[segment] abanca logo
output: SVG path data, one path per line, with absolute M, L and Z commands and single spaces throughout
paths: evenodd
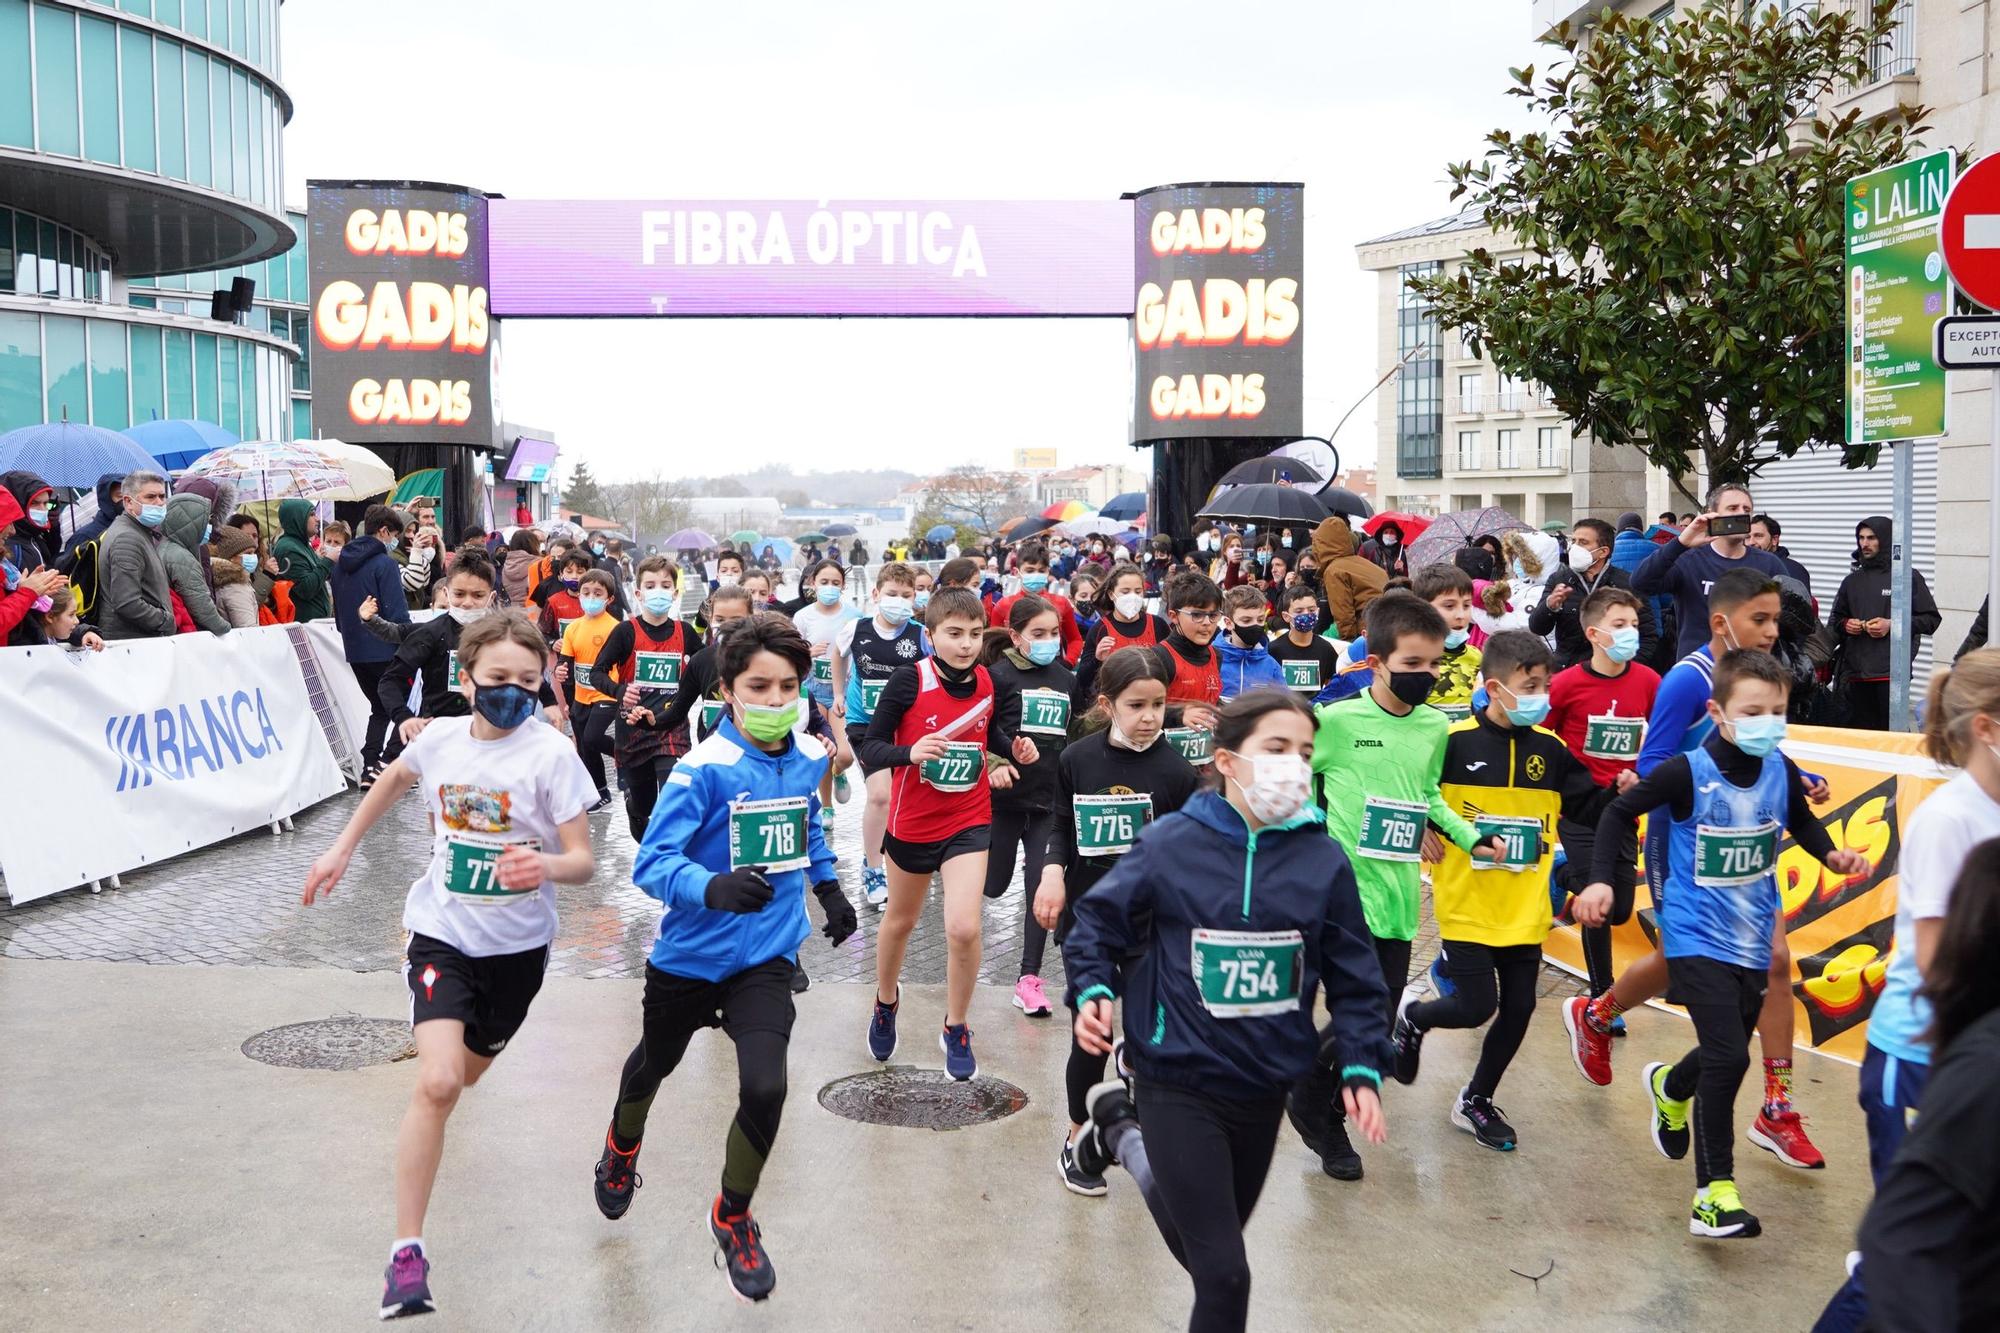
M 182 781 L 262 758 L 283 748 L 271 721 L 261 689 L 199 700 L 200 720 L 188 704 L 142 713 L 111 715 L 104 725 L 104 742 L 120 765 L 115 792 L 137 789 L 159 780 Z

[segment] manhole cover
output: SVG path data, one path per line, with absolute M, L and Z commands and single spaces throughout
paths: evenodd
M 416 1053 L 407 1021 L 346 1017 L 286 1025 L 255 1034 L 242 1044 L 242 1053 L 255 1060 L 278 1067 L 336 1070 L 351 1070 L 408 1058 Z
M 1023 1090 L 1002 1080 L 981 1076 L 961 1082 L 936 1069 L 895 1067 L 838 1079 L 824 1086 L 818 1095 L 822 1107 L 853 1121 L 887 1126 L 950 1130 L 999 1120 L 1026 1107 L 1030 1098 Z

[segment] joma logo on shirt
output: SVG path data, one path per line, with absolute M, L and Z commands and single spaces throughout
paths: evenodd
M 1384 742 L 1378 739 L 1365 737 L 1354 738 L 1353 744 L 1355 748 L 1386 748 Z

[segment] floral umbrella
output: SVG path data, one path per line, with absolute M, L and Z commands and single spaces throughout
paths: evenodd
M 299 498 L 311 501 L 358 501 L 384 494 L 397 485 L 394 473 L 379 457 L 361 447 L 328 440 L 284 442 L 251 442 L 226 446 L 202 456 L 189 466 L 182 478 L 205 477 L 234 484 L 240 503 Z

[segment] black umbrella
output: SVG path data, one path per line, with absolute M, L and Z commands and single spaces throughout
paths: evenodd
M 1329 516 L 1329 510 L 1309 491 L 1296 486 L 1272 484 L 1247 484 L 1231 486 L 1221 490 L 1196 516 L 1282 525 L 1315 525 Z
M 1284 483 L 1316 489 L 1327 480 L 1312 467 L 1296 458 L 1274 454 L 1247 460 L 1230 469 L 1217 484 L 1221 486 L 1235 486 Z
M 1372 517 L 1374 510 L 1368 501 L 1345 487 L 1332 486 L 1319 491 L 1316 498 L 1333 513 L 1361 519 Z
M 1026 519 L 1008 531 L 1004 539 L 1012 544 L 1037 536 L 1059 525 L 1057 521 L 1037 515 Z

